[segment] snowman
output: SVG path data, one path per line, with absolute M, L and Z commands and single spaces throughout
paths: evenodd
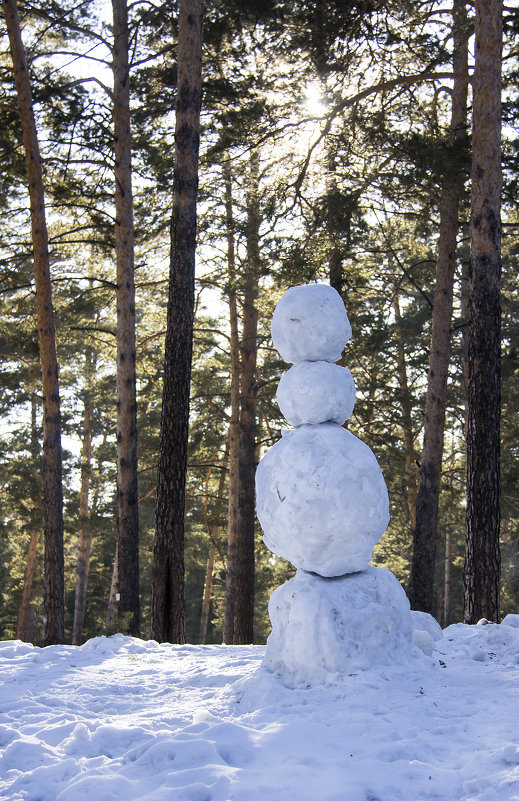
M 400 584 L 389 570 L 369 566 L 373 547 L 383 534 L 389 522 L 389 506 L 386 486 L 375 456 L 368 446 L 342 427 L 353 411 L 356 389 L 350 371 L 336 364 L 352 332 L 341 296 L 330 285 L 314 284 L 290 288 L 279 301 L 272 319 L 272 340 L 284 360 L 294 364 L 278 383 L 277 400 L 284 417 L 292 425 L 262 458 L 256 473 L 257 514 L 264 533 L 264 543 L 274 553 L 289 560 L 298 569 L 292 579 L 274 591 L 268 607 L 273 630 L 268 640 L 263 667 L 278 674 L 289 687 L 325 682 L 336 673 L 342 675 L 378 665 L 400 661 L 412 649 L 412 628 L 409 602 Z

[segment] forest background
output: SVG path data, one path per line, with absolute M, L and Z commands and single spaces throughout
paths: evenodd
M 245 2 L 205 3 L 196 300 L 185 518 L 187 641 L 222 642 L 229 593 L 228 543 L 236 533 L 232 500 L 241 494 L 232 488 L 233 428 L 248 429 L 250 448 L 241 455 L 244 476 L 286 427 L 275 401 L 275 389 L 285 366 L 271 345 L 268 327 L 275 304 L 288 285 L 317 280 L 329 281 L 343 296 L 354 333 L 342 359 L 357 383 L 357 403 L 348 427 L 375 451 L 389 489 L 392 522 L 374 554 L 374 564 L 389 567 L 407 587 L 412 557 L 436 275 L 441 200 L 446 187 L 459 186 L 457 241 L 435 573 L 433 611 L 443 625 L 462 619 L 466 497 L 465 454 L 471 140 L 472 6 L 431 2 Z M 62 407 L 65 574 L 65 638 L 74 641 L 128 627 L 124 615 L 117 620 L 116 418 L 115 395 L 117 363 L 114 117 L 111 66 L 115 44 L 109 8 L 88 2 L 19 3 L 43 164 Z M 0 230 L 0 417 L 0 637 L 43 642 L 44 607 L 41 387 L 24 154 L 7 38 L 2 26 L 0 61 L 0 200 L 3 224 Z M 135 247 L 140 626 L 142 637 L 150 632 L 153 545 L 168 283 L 176 91 L 177 11 L 174 3 L 136 2 L 128 7 Z M 518 176 L 518 9 L 511 4 L 504 7 L 503 92 L 501 543 L 503 613 L 519 610 L 517 325 Z M 254 640 L 263 643 L 270 630 L 266 608 L 271 590 L 291 575 L 291 566 L 266 551 L 256 523 L 254 552 Z M 465 114 L 453 132 L 454 58 L 467 45 Z

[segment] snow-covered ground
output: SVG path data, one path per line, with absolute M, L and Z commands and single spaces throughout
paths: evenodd
M 173 646 L 124 637 L 94 638 L 81 647 L 55 646 L 42 649 L 18 642 L 0 642 L 0 798 L 11 801 L 231 801 L 455 801 L 519 801 L 519 629 L 509 625 L 468 626 L 460 624 L 447 628 L 431 658 L 417 654 L 405 664 L 331 677 L 326 685 L 290 689 L 260 667 L 265 648 L 257 646 Z

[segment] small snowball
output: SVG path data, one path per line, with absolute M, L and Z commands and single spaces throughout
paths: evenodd
M 280 379 L 276 396 L 280 410 L 289 423 L 295 427 L 305 424 L 317 424 L 329 421 L 342 425 L 351 415 L 355 401 L 355 385 L 349 369 L 324 361 L 304 361 L 293 365 Z
M 413 629 L 412 633 L 413 643 L 419 649 L 427 656 L 432 656 L 435 645 L 435 641 L 427 631 L 420 629 Z
M 389 521 L 389 507 L 387 490 L 380 468 L 370 448 L 348 431 L 333 423 L 325 423 L 315 426 L 304 426 L 287 432 L 263 457 L 256 471 L 257 514 L 264 533 L 264 542 L 272 552 L 289 560 L 297 567 L 326 576 L 338 576 L 365 569 L 369 563 L 373 547 L 385 531 Z
M 366 571 L 331 579 L 327 579 L 299 570 L 293 579 L 275 590 L 268 605 L 273 630 L 268 640 L 263 665 L 267 670 L 278 673 L 288 686 L 324 683 L 329 674 L 346 674 L 359 670 L 400 662 L 412 655 L 412 629 L 409 603 L 404 591 L 393 574 L 382 568 L 369 567 Z
M 342 299 L 335 289 L 325 284 L 311 284 L 289 288 L 279 301 L 274 312 L 271 329 L 273 342 L 283 359 L 290 363 L 321 360 L 333 362 L 340 359 L 344 346 L 351 336 L 351 328 Z
M 434 642 L 443 638 L 443 630 L 435 618 L 430 614 L 423 611 L 413 610 L 411 612 L 413 628 L 415 630 L 421 630 L 427 632 Z

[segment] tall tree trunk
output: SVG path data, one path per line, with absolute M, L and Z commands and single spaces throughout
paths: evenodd
M 36 565 L 37 548 L 38 538 L 38 530 L 34 528 L 31 532 L 30 537 L 26 560 L 26 567 L 23 592 L 20 607 L 17 624 L 17 638 L 21 640 L 28 640 L 27 631 L 30 614 L 30 604 L 32 596 L 33 581 Z
M 64 574 L 61 427 L 58 370 L 50 273 L 50 266 L 41 160 L 32 100 L 29 72 L 22 41 L 16 0 L 2 0 L 10 45 L 26 160 L 30 207 L 39 345 L 43 391 L 43 495 L 45 550 L 44 601 L 45 626 L 44 631 L 44 645 L 56 644 L 64 642 Z
M 501 176 L 501 84 L 502 0 L 476 0 L 475 65 L 473 84 L 473 149 L 471 227 L 471 267 L 469 309 L 469 376 L 467 454 L 467 533 L 464 578 L 464 621 L 474 624 L 481 616 L 499 623 L 500 609 L 500 360 L 500 319 L 501 233 L 500 210 Z
M 238 555 L 233 643 L 238 644 L 253 643 L 254 596 L 255 510 L 256 427 L 257 387 L 256 367 L 257 359 L 257 332 L 258 314 L 256 306 L 260 266 L 259 243 L 260 212 L 259 203 L 259 155 L 256 151 L 251 153 L 250 172 L 250 187 L 247 212 L 247 265 L 243 283 L 243 325 L 240 349 L 241 355 L 238 490 Z
M 413 530 L 416 524 L 416 513 L 417 491 L 415 458 L 411 411 L 412 407 L 408 384 L 404 342 L 401 324 L 401 312 L 396 287 L 395 290 L 394 308 L 396 324 L 395 335 L 397 345 L 397 355 L 398 361 L 397 368 L 400 402 L 402 414 L 402 425 L 405 461 L 405 474 L 408 510 L 410 522 Z
M 89 499 L 92 453 L 92 437 L 93 403 L 90 391 L 94 368 L 92 350 L 88 347 L 85 357 L 85 380 L 86 384 L 83 417 L 82 449 L 81 456 L 81 475 L 79 505 L 79 517 L 80 527 L 78 539 L 78 555 L 77 559 L 74 614 L 72 633 L 72 645 L 81 645 L 85 614 L 87 585 L 92 541 L 92 532 L 89 523 Z
M 113 564 L 112 574 L 106 618 L 105 622 L 107 626 L 110 626 L 113 622 L 117 613 L 117 609 L 119 601 L 118 582 L 118 542 L 116 542 L 115 554 Z
M 207 562 L 201 613 L 199 637 L 199 644 L 205 644 L 207 639 L 207 633 L 209 618 L 214 565 L 216 550 L 214 543 L 211 543 Z M 216 527 L 212 532 L 212 536 L 216 536 Z
M 34 609 L 31 605 L 34 578 L 37 562 L 37 548 L 39 532 L 39 511 L 41 507 L 41 482 L 37 480 L 37 488 L 34 499 L 32 528 L 27 553 L 23 592 L 19 612 L 17 624 L 17 638 L 27 641 L 33 641 L 34 627 Z M 35 467 L 39 457 L 40 449 L 37 430 L 37 394 L 34 390 L 31 394 L 31 456 Z
M 191 368 L 193 337 L 196 217 L 201 90 L 202 0 L 179 0 L 178 77 L 175 138 L 174 191 L 171 227 L 171 248 L 170 273 L 158 474 L 152 596 L 152 637 L 160 641 L 185 643 L 184 548 L 184 520 Z
M 226 217 L 227 253 L 229 292 L 230 345 L 231 367 L 230 395 L 231 407 L 229 429 L 228 520 L 226 586 L 224 619 L 223 643 L 230 644 L 234 643 L 234 633 L 238 562 L 238 497 L 239 475 L 240 401 L 240 354 L 235 259 L 234 225 L 232 201 L 232 178 L 229 163 L 225 163 L 224 170 Z
M 449 625 L 450 607 L 451 581 L 451 531 L 449 526 L 447 526 L 445 532 L 445 556 L 444 579 L 443 617 L 442 621 L 444 629 Z
M 208 493 L 208 482 L 206 482 L 206 498 L 204 514 L 210 540 L 211 541 L 207 563 L 202 606 L 199 637 L 199 643 L 203 644 L 206 642 L 210 608 L 214 563 L 217 547 L 218 525 L 210 525 L 207 519 Z M 229 440 L 227 440 L 221 464 L 220 476 L 218 485 L 217 496 L 218 502 L 223 498 L 225 485 L 226 472 L 226 467 L 229 450 Z
M 459 200 L 463 185 L 463 175 L 459 173 L 446 177 L 440 201 L 440 222 L 435 287 L 424 428 L 424 439 L 420 467 L 416 514 L 416 524 L 413 534 L 413 551 L 408 592 L 412 608 L 433 613 L 434 586 L 439 496 L 441 477 L 448 371 L 450 357 L 454 274 L 456 262 Z M 454 77 L 452 95 L 452 111 L 449 140 L 453 144 L 466 134 L 468 71 L 468 35 L 465 0 L 454 0 L 453 13 L 453 33 L 454 37 L 453 64 Z
M 128 53 L 129 40 L 127 0 L 112 0 L 114 41 L 112 59 L 114 82 L 113 119 L 114 123 L 115 191 L 116 224 L 115 237 L 117 272 L 117 363 L 116 392 L 117 414 L 117 523 L 119 550 L 119 598 L 118 613 L 120 618 L 128 612 L 132 613 L 128 626 L 128 634 L 139 637 L 140 629 L 139 573 L 139 530 L 138 507 L 137 456 L 136 348 L 135 315 L 133 200 L 131 174 L 130 88 Z

